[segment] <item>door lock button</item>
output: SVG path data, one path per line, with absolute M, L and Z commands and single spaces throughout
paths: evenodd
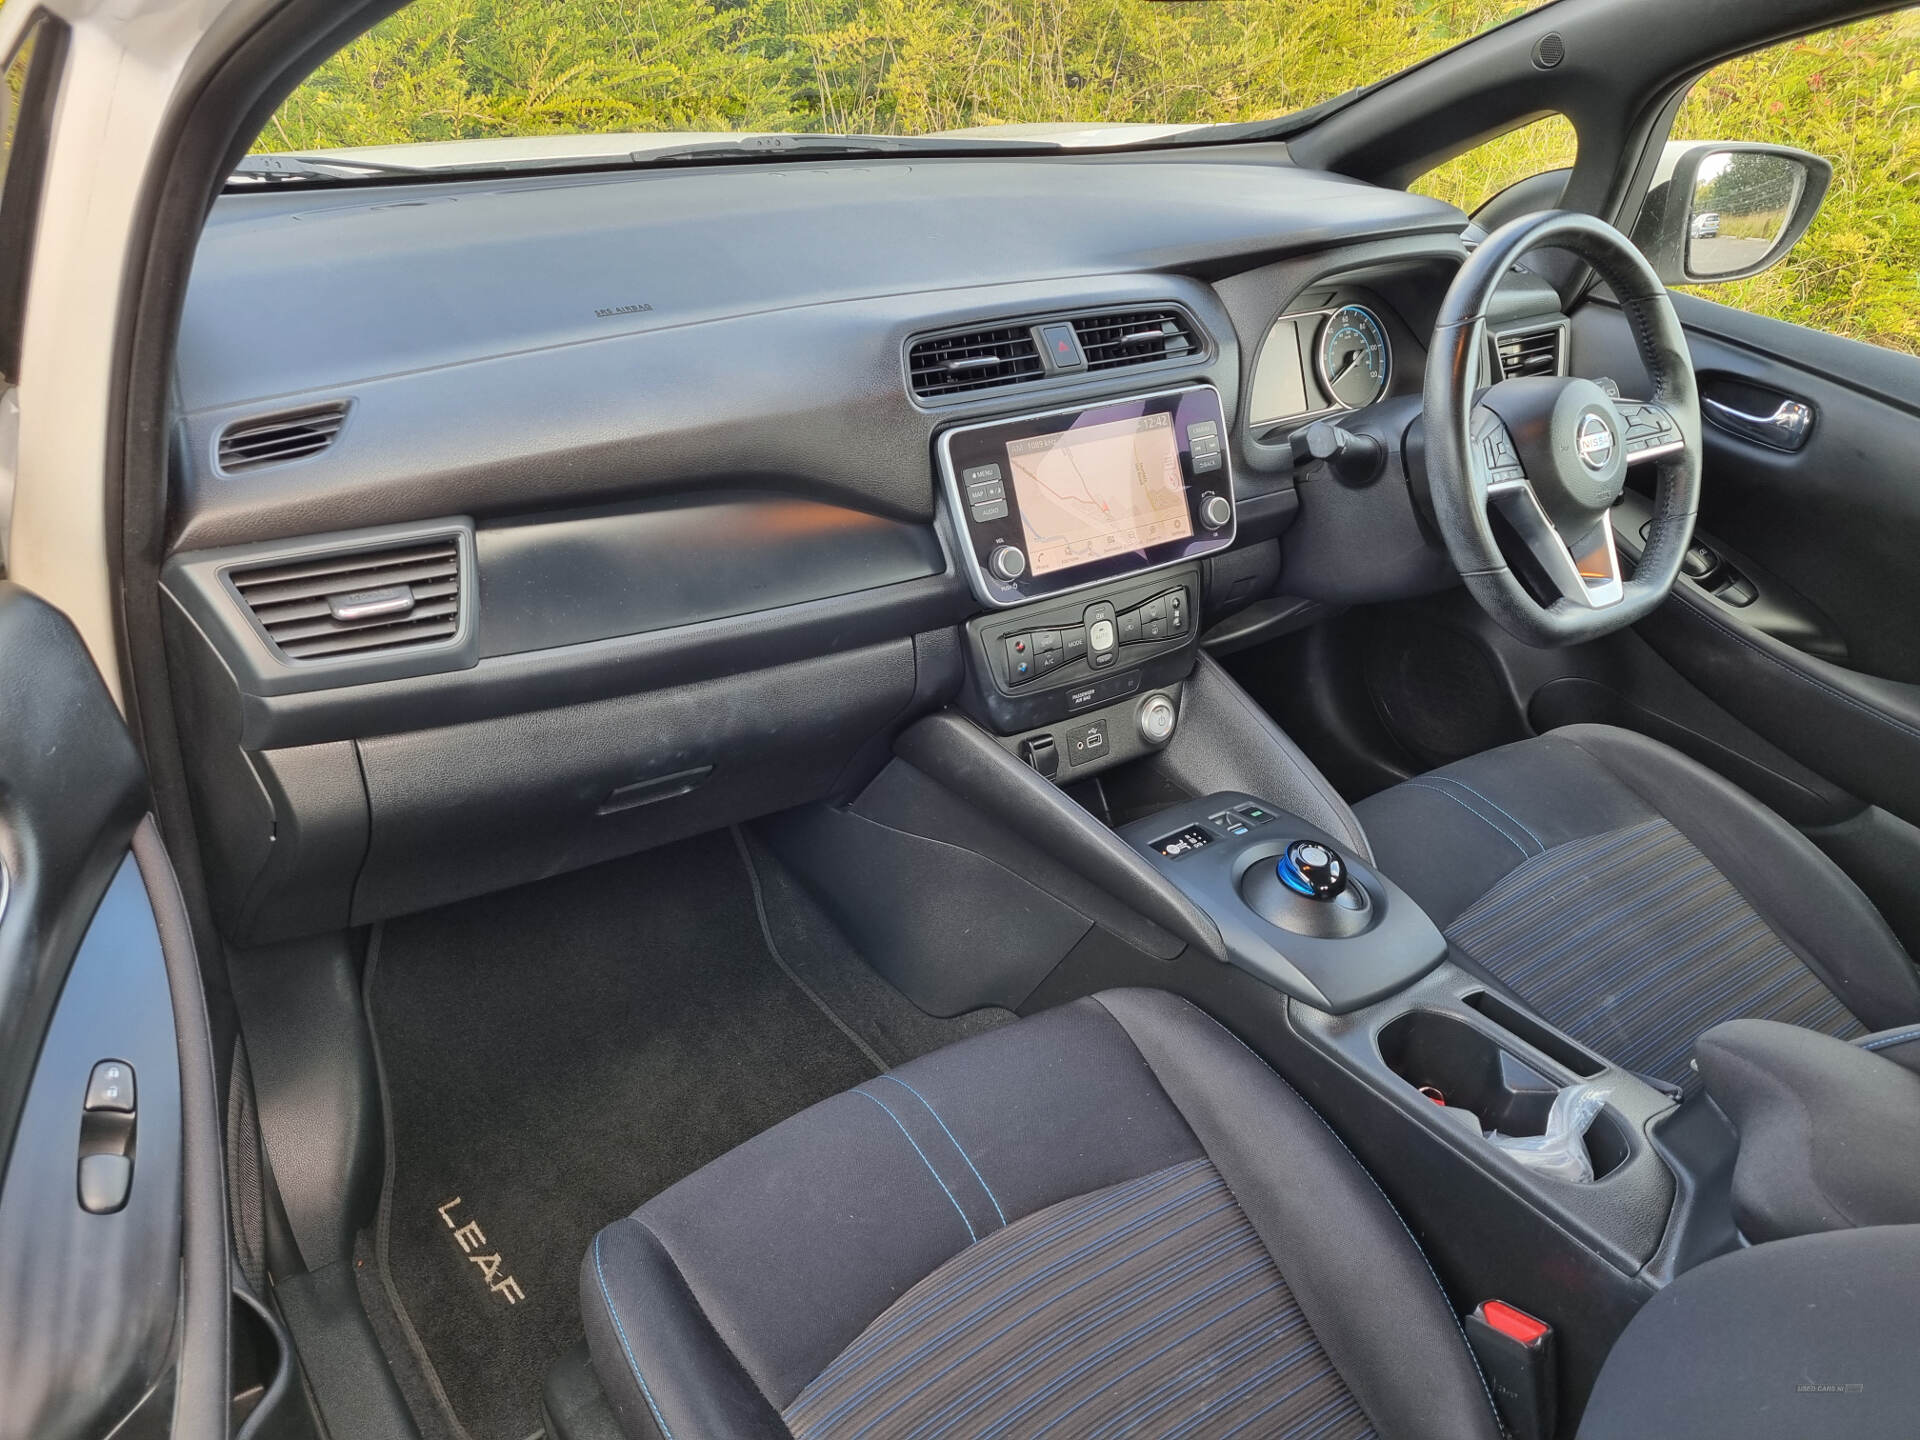
M 132 1114 L 136 1109 L 134 1074 L 131 1066 L 120 1060 L 102 1060 L 93 1067 L 85 1095 L 84 1110 L 91 1112 L 113 1112 Z

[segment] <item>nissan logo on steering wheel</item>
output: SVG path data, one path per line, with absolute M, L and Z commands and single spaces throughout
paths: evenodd
M 1613 458 L 1616 441 L 1611 427 L 1601 415 L 1590 413 L 1581 420 L 1577 432 L 1577 446 L 1580 459 L 1590 469 L 1597 472 L 1603 470 Z

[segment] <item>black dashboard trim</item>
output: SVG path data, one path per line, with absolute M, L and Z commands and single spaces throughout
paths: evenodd
M 417 730 L 597 700 L 750 671 L 955 626 L 976 607 L 962 577 L 950 572 L 840 596 L 638 634 L 482 659 L 471 669 L 298 694 L 268 696 L 231 692 L 240 709 L 239 742 L 243 750 L 258 751 Z
M 788 606 L 941 574 L 948 562 L 933 528 L 849 508 L 788 495 L 718 494 L 521 518 L 480 526 L 474 538 L 480 571 L 479 654 L 490 657 L 635 634 Z

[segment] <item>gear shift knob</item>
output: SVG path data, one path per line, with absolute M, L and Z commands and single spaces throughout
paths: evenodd
M 1277 862 L 1277 874 L 1284 885 L 1298 893 L 1320 901 L 1332 900 L 1345 889 L 1347 882 L 1346 868 L 1340 858 L 1331 848 L 1314 841 L 1293 841 Z

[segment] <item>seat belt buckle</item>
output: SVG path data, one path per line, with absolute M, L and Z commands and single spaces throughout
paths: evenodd
M 1552 1326 L 1505 1302 L 1488 1299 L 1466 1318 L 1465 1328 L 1471 1348 L 1490 1387 L 1501 1418 L 1513 1440 L 1551 1440 L 1555 1429 L 1556 1373 Z

